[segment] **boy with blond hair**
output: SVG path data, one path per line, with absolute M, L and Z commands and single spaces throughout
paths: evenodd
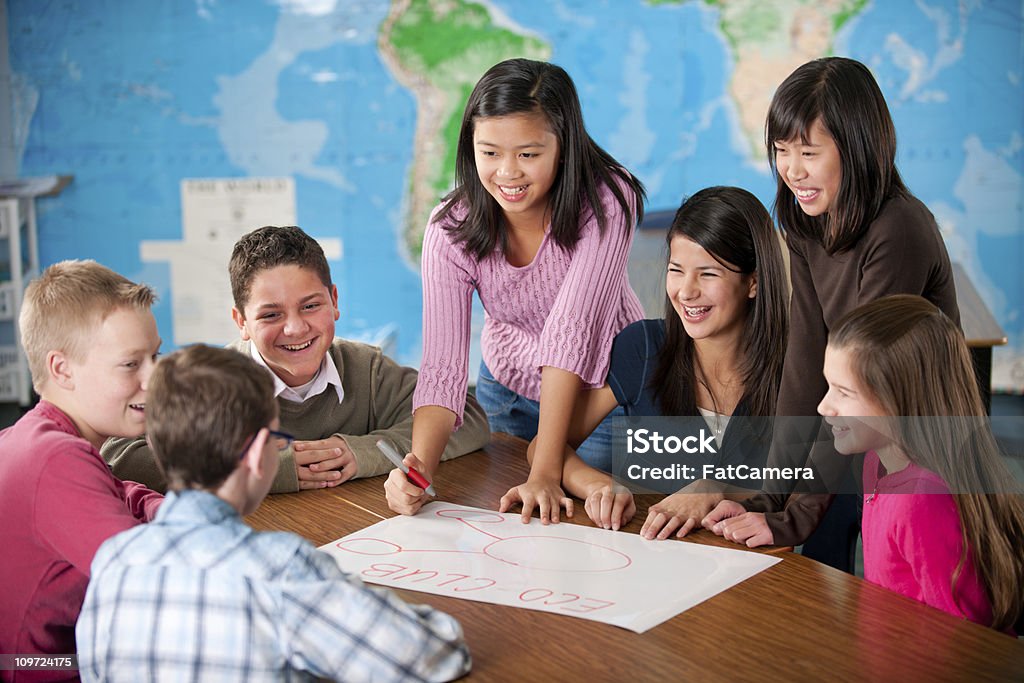
M 0 433 L 0 547 L 6 555 L 0 567 L 0 652 L 15 654 L 69 654 L 74 652 L 74 627 L 86 589 L 91 561 L 99 545 L 115 534 L 152 518 L 163 497 L 138 484 L 115 479 L 98 451 L 110 436 L 137 436 L 144 431 L 146 389 L 161 343 L 150 308 L 155 298 L 151 288 L 135 283 L 92 261 L 65 261 L 49 267 L 26 288 L 19 320 L 20 336 L 40 402 L 13 425 Z M 33 680 L 56 680 L 75 676 L 71 671 L 32 671 Z M 19 681 L 19 671 L 4 673 Z
M 297 437 L 293 449 L 284 454 L 271 494 L 334 486 L 354 477 L 370 477 L 389 472 L 393 467 L 376 448 L 377 439 L 386 438 L 408 453 L 412 446 L 412 400 L 418 377 L 417 370 L 397 364 L 376 347 L 334 336 L 335 322 L 340 318 L 337 287 L 332 283 L 329 266 L 321 246 L 298 227 L 267 226 L 247 233 L 235 244 L 228 268 L 235 306 L 232 313 L 241 337 L 229 346 L 249 355 L 272 372 L 282 427 Z M 162 490 L 166 484 L 144 439 L 111 441 L 102 452 L 116 475 Z M 467 396 L 464 422 L 441 453 L 431 455 L 436 463 L 482 448 L 491 438 L 485 414 L 472 396 Z
M 282 453 L 293 438 L 280 431 L 272 378 L 255 360 L 234 350 L 197 345 L 176 352 L 161 360 L 151 378 L 147 422 L 151 448 L 169 483 L 167 498 L 153 523 L 117 535 L 102 546 L 94 561 L 92 578 L 77 629 L 81 674 L 85 681 L 195 680 L 252 681 L 319 677 L 345 681 L 450 680 L 468 672 L 471 663 L 457 620 L 427 606 L 409 606 L 388 590 L 366 587 L 359 578 L 343 573 L 332 558 L 293 533 L 253 531 L 241 518 L 255 511 L 270 489 Z

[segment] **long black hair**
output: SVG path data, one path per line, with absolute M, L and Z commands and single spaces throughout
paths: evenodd
M 757 295 L 749 300 L 742 338 L 742 357 L 740 371 L 750 416 L 769 416 L 774 414 L 788 330 L 787 295 L 788 291 L 780 246 L 771 218 L 759 199 L 745 190 L 734 187 L 709 187 L 688 198 L 678 210 L 666 237 L 667 246 L 678 236 L 694 241 L 730 271 L 757 276 Z M 670 299 L 666 296 L 665 318 L 666 340 L 659 353 L 653 387 L 663 415 L 697 415 L 697 387 L 702 378 L 698 377 L 694 343 L 687 333 Z
M 467 253 L 480 260 L 498 248 L 507 247 L 502 210 L 482 185 L 477 174 L 473 141 L 475 122 L 480 118 L 536 113 L 544 114 L 559 144 L 561 160 L 555 181 L 550 190 L 551 236 L 560 247 L 571 250 L 579 239 L 581 222 L 594 215 L 602 232 L 607 228 L 605 211 L 600 200 L 600 187 L 606 185 L 620 205 L 626 220 L 623 229 L 628 231 L 642 219 L 645 193 L 642 183 L 627 172 L 587 134 L 576 89 L 569 75 L 560 67 L 549 63 L 525 59 L 510 59 L 492 66 L 478 82 L 469 96 L 462 120 L 456 158 L 456 188 L 447 196 L 435 220 L 447 218 L 458 205 L 467 209 L 465 216 L 455 220 L 450 230 Z
M 856 60 L 840 57 L 827 57 L 808 62 L 795 70 L 779 87 L 772 99 L 767 118 L 765 139 L 770 165 L 777 182 L 774 212 L 784 233 L 821 244 L 830 255 L 847 250 L 862 236 L 888 199 L 908 193 L 895 165 L 896 143 L 895 127 L 881 90 L 868 68 Z M 838 147 L 841 164 L 841 181 L 832 211 L 814 218 L 805 214 L 777 169 L 775 143 L 799 139 L 806 142 L 813 124 L 819 119 Z

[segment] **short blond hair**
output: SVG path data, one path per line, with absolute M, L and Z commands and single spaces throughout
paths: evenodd
M 76 360 L 84 358 L 91 332 L 116 310 L 124 308 L 149 309 L 157 299 L 154 291 L 147 285 L 135 283 L 93 260 L 67 260 L 52 265 L 26 287 L 19 318 L 21 344 L 26 355 L 36 392 L 41 393 L 47 381 L 47 355 L 52 351 L 59 351 Z

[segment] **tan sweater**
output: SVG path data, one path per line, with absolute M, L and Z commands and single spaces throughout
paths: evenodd
M 340 404 L 332 387 L 301 404 L 278 398 L 281 429 L 301 440 L 317 440 L 337 436 L 344 438 L 356 459 L 359 478 L 385 474 L 393 467 L 376 448 L 376 439 L 388 437 L 403 454 L 411 449 L 412 423 L 412 399 L 418 376 L 417 370 L 395 363 L 374 346 L 336 338 L 330 351 L 343 385 L 345 398 Z M 159 491 L 166 490 L 166 481 L 143 436 L 136 439 L 109 439 L 100 451 L 116 476 L 124 480 L 137 481 Z M 486 416 L 473 397 L 467 396 L 463 424 L 451 437 L 441 459 L 446 460 L 480 449 L 488 442 L 490 434 Z M 299 490 L 297 472 L 291 451 L 284 453 L 271 493 L 295 492 Z M 227 345 L 248 355 L 250 342 L 239 340 Z

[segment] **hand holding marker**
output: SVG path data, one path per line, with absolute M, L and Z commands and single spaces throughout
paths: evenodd
M 406 467 L 401 456 L 388 441 L 381 439 L 376 442 L 377 447 L 385 456 L 390 461 L 407 476 L 410 481 L 424 490 L 429 496 L 436 497 L 436 492 L 432 485 L 414 468 Z

